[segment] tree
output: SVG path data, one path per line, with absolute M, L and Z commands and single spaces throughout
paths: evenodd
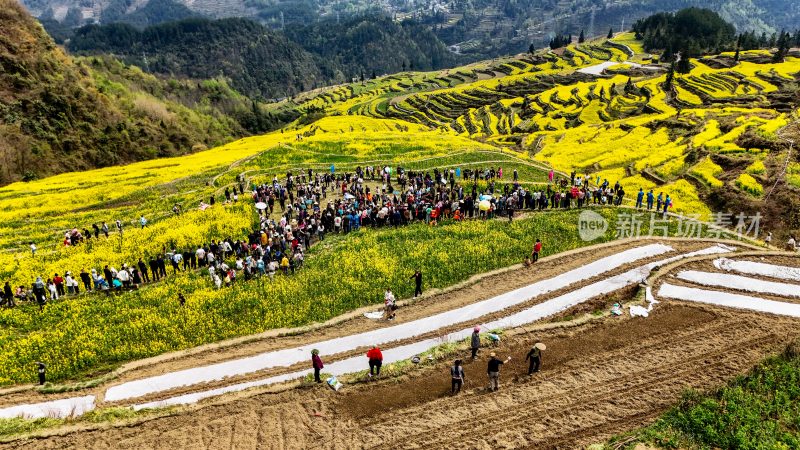
M 674 79 L 675 73 L 675 62 L 673 61 L 670 66 L 670 68 L 666 78 L 664 86 L 665 86 L 665 90 L 670 90 L 672 87 Z
M 614 32 L 613 33 L 613 28 L 610 28 L 608 33 L 607 38 L 609 39 L 613 38 Z
M 535 52 L 535 47 L 533 43 L 531 43 L 528 50 L 531 55 L 533 55 Z
M 680 52 L 680 58 L 677 63 L 676 70 L 679 73 L 684 74 L 688 74 L 691 70 L 690 55 L 687 49 L 685 49 Z
M 786 54 L 788 53 L 790 46 L 791 36 L 787 33 L 781 31 L 781 33 L 777 43 L 778 50 L 773 57 L 773 62 L 779 63 L 780 62 L 784 62 Z
M 737 62 L 741 61 L 740 60 L 740 49 L 741 48 L 737 47 L 735 52 L 734 59 Z
M 585 37 L 584 30 L 581 30 L 578 40 L 578 44 L 586 42 L 585 41 Z
M 735 27 L 723 19 L 714 11 L 708 9 L 694 8 L 687 8 L 674 13 L 659 13 L 637 21 L 633 27 L 635 33 L 643 37 L 643 43 L 646 51 L 654 52 L 660 50 L 665 50 L 669 45 L 673 49 L 686 49 L 695 50 L 694 56 L 708 52 L 715 53 L 728 49 L 732 51 L 737 38 Z
M 630 94 L 633 93 L 634 89 L 634 85 L 633 85 L 631 77 L 629 77 L 624 88 L 626 94 Z
M 667 62 L 673 62 L 675 57 L 673 49 L 671 44 L 667 44 L 667 45 L 663 54 L 662 55 L 661 60 Z

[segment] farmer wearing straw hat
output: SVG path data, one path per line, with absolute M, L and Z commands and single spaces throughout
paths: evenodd
M 480 335 L 479 337 L 480 330 L 480 326 L 475 326 L 471 338 L 471 343 L 472 359 L 474 360 L 480 347 Z
M 543 343 L 536 343 L 529 352 L 526 357 L 526 361 L 530 360 L 529 364 L 528 375 L 532 375 L 534 372 L 538 372 L 540 368 L 541 362 L 541 351 L 547 348 L 545 346 Z
M 312 364 L 314 371 L 314 379 L 316 383 L 321 383 L 320 374 L 321 369 L 324 367 L 323 363 L 319 355 L 319 350 L 313 348 L 311 352 L 312 354 Z
M 487 371 L 490 383 L 489 390 L 492 391 L 497 391 L 499 388 L 499 384 L 500 366 L 507 362 L 511 360 L 510 355 L 504 362 L 496 358 L 496 353 L 492 352 L 490 355 L 490 359 L 488 363 L 488 367 Z

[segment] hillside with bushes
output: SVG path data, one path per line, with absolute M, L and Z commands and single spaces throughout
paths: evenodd
M 385 17 L 376 16 L 356 19 L 339 24 L 326 22 L 306 27 L 289 27 L 285 33 L 271 30 L 256 22 L 245 19 L 225 19 L 221 20 L 193 19 L 162 24 L 141 30 L 127 24 L 91 25 L 76 30 L 69 43 L 69 50 L 77 54 L 114 54 L 153 73 L 203 79 L 223 76 L 231 80 L 233 87 L 250 96 L 265 98 L 288 97 L 304 91 L 378 74 L 392 73 L 407 69 L 430 70 L 455 65 L 459 60 L 426 28 L 410 23 L 396 23 Z
M 194 82 L 158 79 L 139 70 L 108 59 L 72 59 L 57 47 L 38 22 L 13 0 L 0 0 L 0 92 L 0 183 L 35 178 L 56 173 L 108 166 L 158 157 L 179 155 L 219 145 L 251 131 L 263 131 L 269 128 L 267 116 L 253 113 L 258 109 L 222 81 Z M 262 125 L 253 125 L 256 116 L 261 117 Z

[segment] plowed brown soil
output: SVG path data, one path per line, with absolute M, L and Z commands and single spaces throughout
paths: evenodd
M 553 448 L 574 449 L 648 422 L 677 400 L 685 388 L 710 389 L 739 374 L 800 335 L 800 324 L 797 320 L 671 302 L 660 304 L 649 319 L 610 318 L 571 329 L 514 335 L 492 350 L 514 358 L 503 369 L 500 392 L 490 393 L 485 390 L 486 348 L 476 362 L 466 362 L 468 383 L 464 392 L 450 397 L 447 360 L 394 379 L 349 386 L 337 394 L 322 385 L 275 394 L 264 394 L 157 419 L 128 427 L 118 427 L 8 444 L 8 448 L 178 449 L 379 448 Z M 529 378 L 523 358 L 532 343 L 540 340 L 548 344 L 542 371 Z
M 449 359 L 426 364 L 396 378 L 350 384 L 337 393 L 322 385 L 262 394 L 245 393 L 182 410 L 176 414 L 122 426 L 109 426 L 8 443 L 3 448 L 24 449 L 141 449 L 418 448 L 514 448 L 575 449 L 650 422 L 678 399 L 686 388 L 711 389 L 748 370 L 755 364 L 800 336 L 800 321 L 791 318 L 671 301 L 658 304 L 649 318 L 608 317 L 565 328 L 526 327 L 509 333 L 497 347 L 483 349 L 475 362 L 463 353 L 467 382 L 461 394 L 450 396 Z M 495 275 L 455 292 L 428 297 L 406 311 L 404 321 L 486 298 L 584 263 L 589 253 L 553 259 L 530 270 Z M 128 377 L 227 359 L 313 339 L 360 331 L 382 325 L 363 319 L 354 319 L 304 335 L 290 336 L 228 347 L 229 352 L 213 352 L 163 361 L 163 365 L 130 372 Z M 503 369 L 500 392 L 487 392 L 486 362 L 489 351 L 513 358 Z M 547 344 L 542 370 L 529 378 L 524 358 L 531 345 L 539 340 Z M 680 251 L 696 250 L 709 244 L 669 242 Z M 626 246 L 598 249 L 590 254 L 594 259 Z M 710 268 L 710 260 L 685 264 L 685 268 Z M 786 258 L 768 261 L 797 265 L 798 259 Z M 587 310 L 604 305 L 608 298 L 592 301 Z M 599 278 L 626 270 L 628 265 Z

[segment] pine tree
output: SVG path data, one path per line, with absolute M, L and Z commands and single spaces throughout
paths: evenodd
M 624 89 L 626 94 L 628 94 L 632 93 L 634 88 L 631 77 L 629 77 L 627 81 Z
M 673 62 L 675 57 L 673 49 L 671 43 L 667 43 L 664 53 L 662 55 L 661 60 L 664 62 Z
M 670 68 L 665 81 L 665 90 L 670 90 L 672 87 L 674 79 L 675 73 L 675 62 L 673 61 L 670 66 Z
M 535 47 L 533 43 L 531 43 L 528 50 L 531 55 L 533 55 L 535 52 Z
M 578 40 L 578 44 L 586 42 L 585 41 L 585 37 L 584 30 L 581 30 Z
M 777 42 L 778 49 L 776 53 L 773 58 L 773 62 L 779 63 L 780 62 L 784 62 L 786 54 L 787 54 L 790 47 L 790 42 L 791 36 L 787 33 L 781 31 L 780 37 Z
M 676 69 L 677 72 L 683 74 L 687 74 L 691 71 L 690 56 L 689 52 L 685 49 L 680 52 L 680 59 L 677 64 Z
M 613 33 L 613 28 L 610 28 L 608 33 L 607 38 L 609 39 L 613 38 L 614 32 Z
M 740 60 L 740 49 L 741 48 L 737 47 L 735 52 L 734 59 L 737 62 L 741 61 Z

